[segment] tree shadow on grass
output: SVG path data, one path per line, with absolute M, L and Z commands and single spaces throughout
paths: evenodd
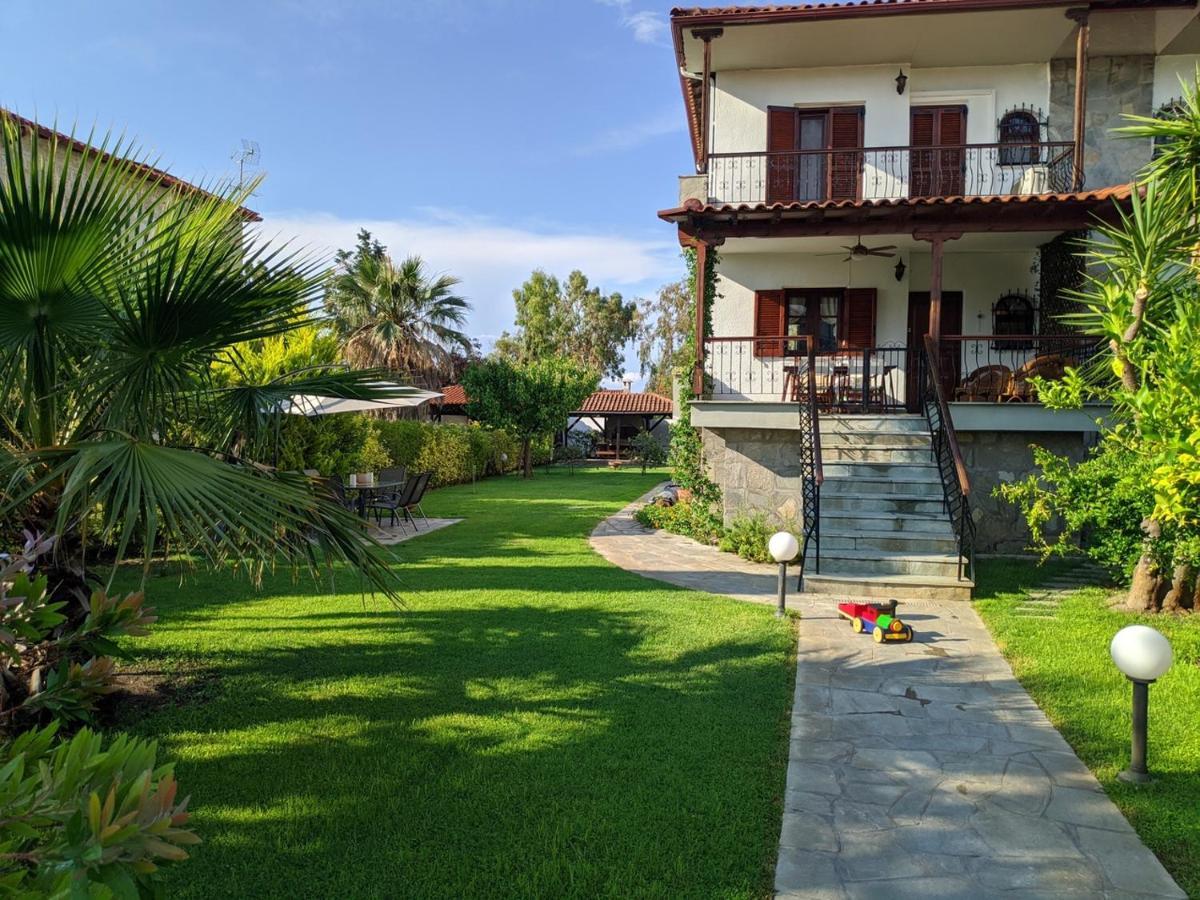
M 332 896 L 636 895 L 761 895 L 777 836 L 790 680 L 788 630 L 714 624 L 720 637 L 672 636 L 637 611 L 587 605 L 553 608 L 532 606 L 423 610 L 385 619 L 348 613 L 331 638 L 329 612 L 312 622 L 309 639 L 290 630 L 265 647 L 226 649 L 221 655 L 222 695 L 200 708 L 167 710 L 139 724 L 179 757 L 178 776 L 196 799 L 197 824 L 207 842 L 172 880 L 178 895 Z

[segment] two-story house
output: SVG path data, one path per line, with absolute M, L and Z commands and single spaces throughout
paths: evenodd
M 1154 148 L 1110 134 L 1126 114 L 1167 114 L 1200 63 L 1200 25 L 1194 0 L 867 0 L 863 2 L 673 10 L 674 44 L 697 174 L 681 177 L 678 206 L 660 212 L 702 262 L 717 258 L 715 296 L 699 296 L 692 422 L 703 429 L 706 462 L 723 492 L 726 518 L 754 509 L 803 528 L 807 549 L 806 589 L 905 596 L 969 596 L 972 551 L 1019 551 L 1027 538 L 1014 511 L 992 497 L 994 485 L 1032 471 L 1031 443 L 1080 457 L 1095 439 L 1098 410 L 1068 414 L 1039 406 L 1033 377 L 1053 378 L 1097 351 L 1095 340 L 1076 333 L 1061 319 L 1083 274 L 1078 241 L 1098 219 L 1111 220 Z

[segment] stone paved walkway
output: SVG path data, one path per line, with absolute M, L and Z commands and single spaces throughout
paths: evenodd
M 414 529 L 413 525 L 407 523 L 380 527 L 372 525 L 371 533 L 382 545 L 389 546 L 405 542 L 433 531 L 439 530 L 457 524 L 463 520 L 459 518 L 430 518 L 426 520 L 422 518 L 418 527 Z
M 776 896 L 791 898 L 934 898 L 1185 897 L 1012 674 L 974 610 L 968 604 L 904 602 L 898 612 L 918 633 L 914 643 L 882 646 L 854 633 L 835 611 L 836 597 L 789 596 L 789 605 L 801 614 L 791 748 L 776 878 Z M 641 500 L 596 527 L 591 545 L 610 562 L 648 577 L 754 602 L 774 603 L 775 567 L 753 564 L 678 536 L 646 530 L 631 519 Z

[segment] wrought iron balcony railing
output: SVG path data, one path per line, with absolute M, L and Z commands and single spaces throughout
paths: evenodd
M 939 196 L 983 196 L 1020 195 L 1070 191 L 1073 179 L 1073 145 L 1068 142 L 1040 142 L 1028 144 L 1003 143 L 929 147 L 898 147 L 711 154 L 709 161 L 708 190 L 711 201 L 727 204 L 781 203 L 838 200 L 873 200 Z

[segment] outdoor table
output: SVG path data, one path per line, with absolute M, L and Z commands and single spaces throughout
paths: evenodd
M 366 518 L 367 502 L 375 492 L 398 492 L 406 482 L 402 481 L 390 481 L 388 482 L 373 482 L 369 484 L 345 485 L 346 493 L 356 492 L 356 504 L 358 514 L 362 517 Z

